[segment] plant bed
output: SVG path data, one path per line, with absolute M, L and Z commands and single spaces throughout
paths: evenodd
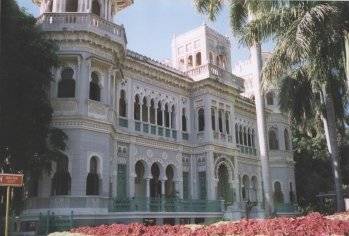
M 348 213 L 343 213 L 330 216 L 324 216 L 318 213 L 312 213 L 303 217 L 290 218 L 282 217 L 271 219 L 255 219 L 227 222 L 223 224 L 204 225 L 194 227 L 191 225 L 179 225 L 171 226 L 167 225 L 159 226 L 146 226 L 137 223 L 131 224 L 122 224 L 102 225 L 95 227 L 83 227 L 72 229 L 70 233 L 79 233 L 83 235 L 104 236 L 121 236 L 125 235 L 136 236 L 162 236 L 166 235 L 189 236 L 199 236 L 238 235 L 248 236 L 253 235 L 268 235 L 279 236 L 283 235 L 292 236 L 312 235 L 316 236 L 339 235 L 349 235 L 349 228 Z M 342 218 L 346 220 L 341 220 Z

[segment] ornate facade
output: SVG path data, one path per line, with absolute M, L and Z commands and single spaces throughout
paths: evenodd
M 42 176 L 27 201 L 21 218 L 32 221 L 39 214 L 49 210 L 57 215 L 68 215 L 72 212 L 79 222 L 121 222 L 132 221 L 164 223 L 203 222 L 222 217 L 235 218 L 246 217 L 246 205 L 252 204 L 251 216 L 263 216 L 263 194 L 254 102 L 244 96 L 244 79 L 231 74 L 230 43 L 228 39 L 205 25 L 173 38 L 171 63 L 166 65 L 127 49 L 126 33 L 124 27 L 111 22 L 117 12 L 131 4 L 133 0 L 34 0 L 40 7 L 41 15 L 38 19 L 38 26 L 46 32 L 47 37 L 58 43 L 61 67 L 53 69 L 54 77 L 50 93 L 54 110 L 53 126 L 63 129 L 69 138 L 66 157 L 54 164 L 51 175 Z M 266 107 L 270 154 L 270 165 L 276 209 L 278 213 L 292 211 L 290 207 L 295 200 L 294 166 L 288 118 L 277 110 L 273 102 Z

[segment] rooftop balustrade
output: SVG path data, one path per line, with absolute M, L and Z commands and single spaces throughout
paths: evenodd
M 44 31 L 82 31 L 91 32 L 101 36 L 110 38 L 111 40 L 119 43 L 125 46 L 127 42 L 126 37 L 125 31 L 124 27 L 103 19 L 96 15 L 91 13 L 43 13 L 37 20 L 37 25 Z

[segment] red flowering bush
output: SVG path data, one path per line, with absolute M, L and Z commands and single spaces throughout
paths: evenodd
M 168 226 L 170 225 L 156 226 L 147 226 L 137 223 L 125 225 L 121 224 L 103 225 L 96 227 L 82 227 L 70 230 L 71 232 L 97 236 L 122 236 L 126 235 L 135 236 L 168 236 L 172 235 L 179 236 L 208 236 L 231 235 L 242 235 L 246 236 L 255 235 L 265 235 L 278 236 L 285 235 L 289 236 L 293 235 L 297 236 L 310 235 L 318 236 L 337 235 L 349 235 L 349 221 L 343 221 L 335 219 L 328 219 L 318 213 L 312 213 L 304 217 L 290 218 L 282 218 L 284 217 L 262 220 L 255 219 L 247 220 L 245 219 L 238 222 L 228 222 L 217 225 L 209 225 L 191 229 L 187 226 L 183 225 Z

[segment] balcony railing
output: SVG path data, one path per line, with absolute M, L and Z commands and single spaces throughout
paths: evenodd
M 242 79 L 235 76 L 229 72 L 217 66 L 210 63 L 208 64 L 202 65 L 194 68 L 186 72 L 188 76 L 193 78 L 196 79 L 204 79 L 209 77 L 213 78 L 217 78 L 220 81 L 224 83 L 229 84 L 241 90 L 245 89 L 244 88 L 244 82 Z
M 139 132 L 148 133 L 146 134 L 156 135 L 161 137 L 165 137 L 165 138 L 177 140 L 177 130 L 166 127 L 160 126 L 146 122 L 138 121 L 140 120 L 136 120 L 134 121 L 135 127 L 135 131 Z M 125 123 L 129 121 L 125 118 L 121 118 L 125 121 L 122 122 Z M 123 124 L 119 122 L 119 125 L 123 127 L 128 127 L 126 126 L 120 125 Z
M 240 153 L 248 155 L 256 156 L 257 154 L 257 149 L 253 147 L 250 147 L 237 144 L 237 148 L 239 149 Z
M 275 211 L 278 213 L 294 213 L 298 212 L 298 206 L 297 204 L 287 203 L 283 203 L 281 204 L 275 204 Z
M 126 44 L 126 36 L 125 32 L 124 27 L 115 24 L 109 21 L 105 20 L 94 14 L 90 13 L 43 13 L 37 20 L 37 24 L 45 31 L 83 31 L 92 32 L 104 37 L 107 36 L 112 40 L 117 42 L 125 46 Z
M 108 208 L 108 198 L 96 196 L 83 196 L 79 197 L 71 196 L 52 196 L 50 197 L 34 197 L 26 199 L 25 204 L 25 209 L 45 209 L 66 208 Z
M 113 198 L 111 202 L 109 210 L 111 212 L 170 212 L 222 212 L 224 209 L 224 204 L 219 200 L 187 200 L 175 198 L 141 198 L 123 199 Z

